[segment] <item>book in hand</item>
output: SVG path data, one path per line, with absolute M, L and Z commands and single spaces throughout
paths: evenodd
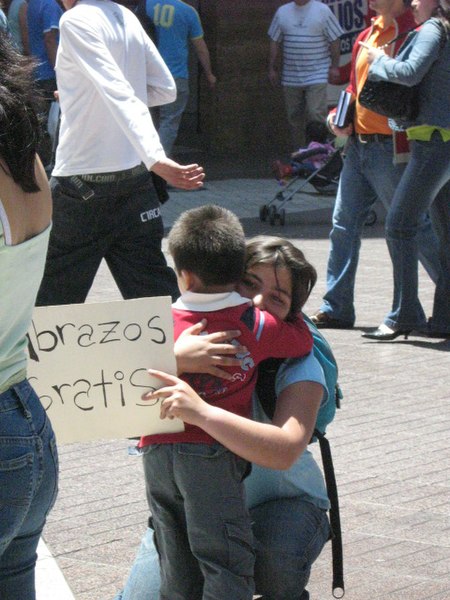
M 354 107 L 355 103 L 352 99 L 352 94 L 344 90 L 341 91 L 335 115 L 333 120 L 333 124 L 338 127 L 343 128 L 347 127 L 353 121 L 354 113 Z

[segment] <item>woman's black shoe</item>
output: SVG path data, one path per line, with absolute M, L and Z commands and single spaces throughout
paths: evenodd
M 375 340 L 384 341 L 390 341 L 395 339 L 398 337 L 403 335 L 405 340 L 407 339 L 412 329 L 401 329 L 395 330 L 384 324 L 382 324 L 376 329 L 368 332 L 362 333 L 362 337 Z

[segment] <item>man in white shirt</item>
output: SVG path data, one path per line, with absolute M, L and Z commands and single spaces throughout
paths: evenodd
M 327 82 L 339 84 L 340 37 L 343 31 L 333 13 L 328 6 L 317 0 L 295 0 L 280 7 L 276 12 L 268 32 L 270 39 L 269 76 L 272 85 L 282 85 L 288 119 L 292 135 L 293 148 L 305 147 L 305 127 L 308 122 L 315 121 L 325 122 L 328 110 L 327 103 Z M 280 75 L 279 62 L 283 62 Z
M 147 36 L 133 12 L 109 0 L 64 0 L 66 11 L 60 22 L 60 40 L 56 63 L 56 71 L 61 113 L 60 137 L 51 182 L 54 204 L 53 226 L 44 277 L 38 297 L 38 305 L 84 302 L 101 261 L 105 259 L 124 298 L 160 295 L 178 296 L 175 274 L 167 265 L 161 246 L 164 231 L 158 197 L 152 182 L 152 171 L 174 186 L 184 189 L 197 189 L 202 185 L 203 169 L 197 165 L 182 166 L 166 157 L 147 107 L 173 102 L 177 93 L 172 77 L 153 43 Z

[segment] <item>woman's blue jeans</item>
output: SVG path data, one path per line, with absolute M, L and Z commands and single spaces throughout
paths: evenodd
M 58 461 L 54 434 L 49 420 L 36 394 L 28 382 L 25 380 L 0 394 L 0 600 L 35 600 L 35 580 L 36 548 L 48 514 L 56 499 L 58 476 Z
M 356 138 L 351 138 L 345 158 L 338 189 L 333 216 L 333 226 L 330 236 L 330 250 L 327 268 L 327 290 L 320 310 L 350 326 L 355 323 L 354 289 L 363 227 L 372 206 L 378 198 L 388 210 L 404 171 L 404 165 L 393 165 L 393 142 L 390 138 L 363 143 Z M 437 241 L 428 215 L 421 215 L 417 231 L 417 240 L 419 245 L 420 259 L 433 281 L 437 281 L 439 269 Z
M 259 505 L 250 510 L 256 544 L 255 548 L 256 554 L 255 576 L 256 592 L 268 600 L 308 600 L 308 592 L 304 589 L 309 579 L 312 565 L 322 550 L 330 535 L 330 528 L 326 511 L 321 509 L 299 497 L 276 499 Z M 158 600 L 160 583 L 158 556 L 153 540 L 153 530 L 149 527 L 145 534 L 123 591 L 118 594 L 115 600 Z
M 392 309 L 383 321 L 390 327 L 405 329 L 420 329 L 426 327 L 426 317 L 418 296 L 418 240 L 419 224 L 425 213 L 429 211 L 438 240 L 439 248 L 440 271 L 436 284 L 431 329 L 439 332 L 450 333 L 450 141 L 444 142 L 439 132 L 435 131 L 430 141 L 413 141 L 412 146 L 412 154 L 395 194 L 386 221 L 386 237 L 393 265 L 394 281 L 394 291 Z

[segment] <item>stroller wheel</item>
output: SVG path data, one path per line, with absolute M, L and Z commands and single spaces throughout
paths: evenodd
M 262 222 L 265 222 L 267 218 L 269 211 L 269 209 L 267 205 L 262 205 L 260 208 L 259 213 L 259 217 Z
M 269 222 L 271 226 L 274 226 L 276 221 L 277 215 L 277 210 L 275 206 L 271 206 L 269 209 Z
M 366 226 L 372 226 L 376 223 L 377 219 L 377 213 L 374 211 L 376 210 L 370 210 L 367 216 L 366 220 L 364 224 Z
M 285 209 L 280 209 L 278 217 L 279 217 L 279 221 L 281 226 L 283 226 L 285 225 L 286 217 L 286 213 Z

